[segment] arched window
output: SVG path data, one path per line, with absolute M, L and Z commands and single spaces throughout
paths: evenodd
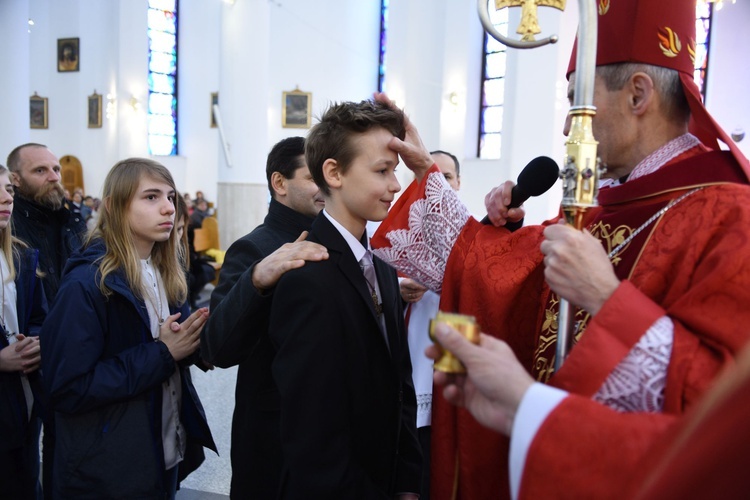
M 694 63 L 695 63 L 694 79 L 705 101 L 706 93 L 706 83 L 708 70 L 708 66 L 711 22 L 713 13 L 713 3 L 700 0 L 696 4 L 696 42 Z
M 482 71 L 481 104 L 477 156 L 482 159 L 498 159 L 501 155 L 501 144 L 507 56 L 507 47 L 488 35 L 484 31 L 484 54 Z M 491 22 L 502 35 L 508 36 L 508 9 L 497 10 L 489 9 Z
M 149 153 L 153 155 L 178 155 L 177 142 L 177 0 L 148 0 L 149 71 L 148 78 L 148 143 Z
M 386 42 L 387 38 L 388 16 L 389 0 L 381 0 L 380 34 L 379 66 L 378 79 L 378 92 L 385 92 L 385 74 Z

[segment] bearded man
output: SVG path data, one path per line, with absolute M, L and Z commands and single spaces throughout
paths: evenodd
M 30 246 L 39 250 L 39 258 L 38 267 L 44 274 L 42 281 L 48 304 L 52 303 L 58 290 L 65 264 L 70 255 L 80 247 L 86 230 L 86 224 L 80 214 L 72 214 L 65 206 L 64 188 L 61 183 L 61 168 L 57 157 L 44 145 L 33 143 L 27 143 L 16 148 L 8 155 L 7 163 L 15 189 L 12 219 L 13 234 Z M 53 471 L 52 462 L 55 445 L 54 424 L 51 413 L 44 418 L 43 457 L 43 488 L 46 498 L 50 498 L 52 487 L 51 483 Z
M 85 222 L 79 214 L 73 214 L 65 207 L 64 191 L 61 181 L 61 168 L 57 158 L 44 144 L 28 143 L 15 148 L 8 157 L 7 162 L 15 188 L 14 209 L 12 217 L 14 235 L 32 247 L 39 249 L 39 269 L 44 273 L 43 286 L 48 303 L 52 304 L 58 289 L 63 269 L 68 257 L 80 247 L 86 230 Z

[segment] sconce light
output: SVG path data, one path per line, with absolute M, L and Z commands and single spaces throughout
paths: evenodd
M 715 10 L 721 10 L 724 4 L 724 0 L 703 0 L 707 3 L 713 3 L 714 5 Z M 731 0 L 732 4 L 736 3 L 736 0 Z
M 106 97 L 107 98 L 106 111 L 106 116 L 108 120 L 112 120 L 115 115 L 116 111 L 116 103 L 117 99 L 115 94 L 108 93 Z
M 745 135 L 745 130 L 740 127 L 736 127 L 731 133 L 731 137 L 734 141 L 738 143 L 742 141 L 744 139 Z
M 452 106 L 458 106 L 459 102 L 459 96 L 457 92 L 453 90 L 448 96 L 448 100 Z
M 134 96 L 132 96 L 129 102 L 129 104 L 133 110 L 134 112 L 138 112 L 140 110 L 141 104 L 139 100 Z

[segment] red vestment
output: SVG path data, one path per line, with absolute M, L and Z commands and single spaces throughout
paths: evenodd
M 586 224 L 609 251 L 671 201 L 697 187 L 703 187 L 669 209 L 637 235 L 616 257 L 615 271 L 623 283 L 595 317 L 589 320 L 584 332 L 560 371 L 549 378 L 550 358 L 537 355 L 551 345 L 554 353 L 556 311 L 548 310 L 549 290 L 544 281 L 540 248 L 543 226 L 525 227 L 513 233 L 469 219 L 450 254 L 444 276 L 441 310 L 475 315 L 483 331 L 508 342 L 523 365 L 543 381 L 584 397 L 567 399 L 544 423 L 529 452 L 520 495 L 531 498 L 575 492 L 577 498 L 596 491 L 596 482 L 607 481 L 607 475 L 628 477 L 628 464 L 637 464 L 658 434 L 704 392 L 719 370 L 733 358 L 750 334 L 743 327 L 750 319 L 750 193 L 745 175 L 730 155 L 713 151 L 671 163 L 652 174 L 600 192 L 598 208 L 588 211 Z M 449 405 L 437 390 L 433 407 L 432 498 L 487 499 L 508 497 L 507 467 L 508 439 L 479 425 L 467 412 Z M 666 313 L 675 326 L 664 397 L 663 414 L 627 414 L 628 425 L 618 423 L 617 413 L 589 399 L 650 326 Z M 401 198 L 372 242 L 375 247 L 386 245 L 385 235 L 404 220 L 400 211 L 420 195 L 418 186 Z M 607 447 L 607 439 L 614 434 L 627 436 L 620 447 Z M 545 480 L 546 474 L 564 478 L 563 485 Z M 556 424 L 561 431 L 547 433 Z M 560 449 L 571 450 L 561 457 Z
M 667 498 L 701 498 L 746 499 L 750 490 L 750 476 L 747 472 L 747 465 L 750 460 L 750 349 L 746 347 L 738 360 L 737 365 L 729 368 L 716 383 L 710 393 L 657 444 L 640 471 L 646 475 L 641 478 L 639 474 L 632 483 L 632 492 L 627 492 L 627 497 L 642 500 L 655 500 Z

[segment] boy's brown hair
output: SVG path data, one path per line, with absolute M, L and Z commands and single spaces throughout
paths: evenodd
M 305 158 L 314 181 L 325 195 L 330 195 L 330 188 L 326 182 L 323 173 L 323 165 L 327 159 L 335 159 L 342 173 L 346 172 L 354 159 L 359 153 L 352 138 L 377 127 L 383 128 L 396 137 L 403 140 L 405 136 L 405 117 L 402 111 L 372 100 L 366 100 L 358 103 L 350 102 L 334 103 L 325 111 L 320 120 L 310 131 L 305 141 Z

